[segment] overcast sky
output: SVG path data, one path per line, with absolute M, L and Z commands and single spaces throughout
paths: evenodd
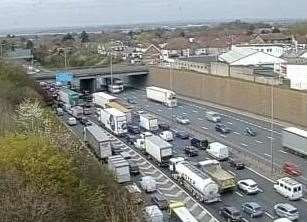
M 219 20 L 222 19 L 255 18 L 265 19 L 276 18 L 307 18 L 307 0 L 209 0 L 0 0 L 0 29 L 34 27 L 80 26 L 87 25 L 120 24 L 174 21 L 213 19 Z

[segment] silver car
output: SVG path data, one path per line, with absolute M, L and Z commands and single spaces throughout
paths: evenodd
M 292 221 L 299 219 L 299 213 L 297 209 L 297 208 L 290 204 L 286 203 L 279 203 L 274 206 L 275 213 L 280 217 L 285 217 Z
M 264 213 L 264 210 L 263 209 L 258 203 L 254 202 L 247 202 L 242 205 L 242 210 L 249 215 L 250 215 L 251 218 L 257 217 L 261 217 Z
M 190 123 L 190 120 L 184 116 L 177 116 L 176 119 L 177 122 L 181 124 L 186 125 Z

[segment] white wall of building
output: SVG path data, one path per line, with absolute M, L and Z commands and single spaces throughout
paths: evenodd
M 288 64 L 287 67 L 287 78 L 290 79 L 291 83 L 291 88 L 301 90 L 307 90 L 307 65 L 296 65 Z
M 276 45 L 245 45 L 239 46 L 241 45 L 235 45 L 237 46 L 232 46 L 232 48 L 238 47 L 252 49 L 262 52 L 263 52 L 276 57 L 280 57 L 286 52 L 286 48 L 282 46 Z

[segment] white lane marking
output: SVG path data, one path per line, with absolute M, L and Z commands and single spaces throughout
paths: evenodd
M 235 131 L 233 133 L 237 135 L 240 135 L 240 133 Z
M 202 118 L 198 118 L 198 120 L 202 121 L 204 119 Z
M 301 200 L 307 203 L 307 199 L 303 198 L 301 198 Z
M 208 130 L 208 128 L 203 126 L 201 128 L 205 130 Z
M 261 144 L 264 142 L 257 140 L 254 141 Z
M 235 176 L 237 175 L 233 172 L 229 170 L 228 172 L 233 175 Z
M 274 216 L 273 216 L 267 212 L 265 212 L 265 216 L 266 215 L 272 219 L 274 219 Z
M 223 134 L 220 134 L 221 137 L 226 138 L 227 138 L 227 136 Z
M 244 196 L 240 193 L 236 191 L 235 193 L 241 197 L 242 197 Z
M 242 143 L 241 144 L 241 145 L 247 147 L 249 145 Z
M 193 110 L 194 113 L 198 113 L 198 111 L 197 110 Z
M 158 112 L 162 112 L 162 110 L 160 109 L 157 110 Z
M 263 154 L 266 156 L 271 157 L 271 155 L 266 153 Z
M 188 113 L 182 113 L 182 115 L 186 115 Z
M 275 183 L 275 181 L 265 176 L 260 173 L 259 173 L 256 171 L 248 167 L 246 167 L 248 170 L 252 172 L 261 177 L 262 177 L 267 180 L 271 182 L 271 183 Z
M 283 150 L 279 150 L 279 152 L 286 154 L 287 154 L 287 152 Z
M 274 138 L 269 136 L 267 138 L 271 140 L 274 140 Z
M 234 124 L 231 122 L 230 122 L 226 122 L 230 125 Z

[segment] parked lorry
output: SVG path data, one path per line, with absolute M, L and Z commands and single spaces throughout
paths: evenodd
M 219 188 L 216 182 L 215 182 L 205 173 L 190 163 L 186 161 L 176 162 L 172 175 L 174 178 L 176 180 L 192 193 L 193 196 L 200 201 L 206 203 L 210 203 L 215 202 L 220 200 Z
M 141 186 L 144 191 L 148 192 L 152 192 L 156 191 L 157 187 L 157 186 L 156 182 L 154 178 L 150 176 L 145 176 L 141 178 L 140 183 Z
M 118 183 L 122 183 L 131 181 L 129 166 L 129 165 L 128 161 L 124 159 L 121 155 L 116 155 L 108 158 L 108 169 L 110 169 L 112 171 L 115 178 Z
M 305 156 L 306 158 L 307 154 L 307 131 L 293 127 L 289 127 L 282 130 L 282 143 L 283 147 L 284 147 L 290 151 L 299 155 Z
M 103 92 L 96 92 L 98 93 L 93 93 L 93 103 L 98 107 L 107 108 L 107 106 L 106 105 L 111 102 L 113 102 L 119 99 L 116 97 Z
M 71 108 L 71 110 L 72 116 L 79 120 L 82 118 L 83 114 L 83 108 L 80 106 L 75 106 Z
M 146 87 L 146 94 L 148 99 L 153 100 L 159 102 L 168 107 L 173 107 L 177 106 L 177 101 L 175 92 L 165 89 L 157 87 L 152 86 L 150 87 Z
M 168 164 L 168 162 L 172 155 L 172 145 L 164 140 L 158 136 L 154 135 L 147 137 L 144 138 L 145 142 L 145 151 L 149 156 L 153 158 L 155 162 L 156 162 L 161 166 L 167 166 Z
M 127 132 L 127 120 L 126 115 L 122 112 L 114 108 L 108 108 L 106 109 L 99 109 L 99 115 L 98 119 L 105 128 L 106 128 L 116 135 L 121 135 Z
M 222 192 L 231 190 L 235 189 L 236 185 L 236 181 L 234 176 L 222 168 L 218 160 L 206 160 L 198 163 L 199 168 L 204 172 L 210 176 L 218 185 L 219 187 L 219 191 Z
M 218 142 L 214 142 L 209 144 L 207 149 L 206 150 L 209 155 L 214 158 L 218 160 L 224 160 L 228 159 L 229 155 L 229 148 L 225 145 Z
M 71 106 L 76 106 L 78 104 L 79 100 L 79 93 L 78 93 L 66 88 L 63 88 L 58 91 L 58 100 L 62 102 Z
M 158 120 L 157 117 L 154 116 L 150 114 L 141 114 L 140 117 L 140 127 L 141 127 L 149 131 L 157 131 L 159 128 L 158 124 Z
M 93 123 L 93 124 L 84 128 L 84 139 L 93 150 L 94 154 L 100 159 L 105 160 L 112 155 L 111 145 L 110 138 L 99 126 Z
M 171 216 L 171 218 L 175 218 L 174 217 L 179 219 L 179 221 L 184 222 L 196 222 L 199 220 L 195 219 L 195 218 L 186 207 L 184 203 L 182 202 L 174 202 L 169 205 Z
M 144 214 L 144 218 L 145 222 L 164 222 L 163 214 L 161 210 L 160 210 L 158 206 L 154 205 L 150 206 L 145 207 Z

